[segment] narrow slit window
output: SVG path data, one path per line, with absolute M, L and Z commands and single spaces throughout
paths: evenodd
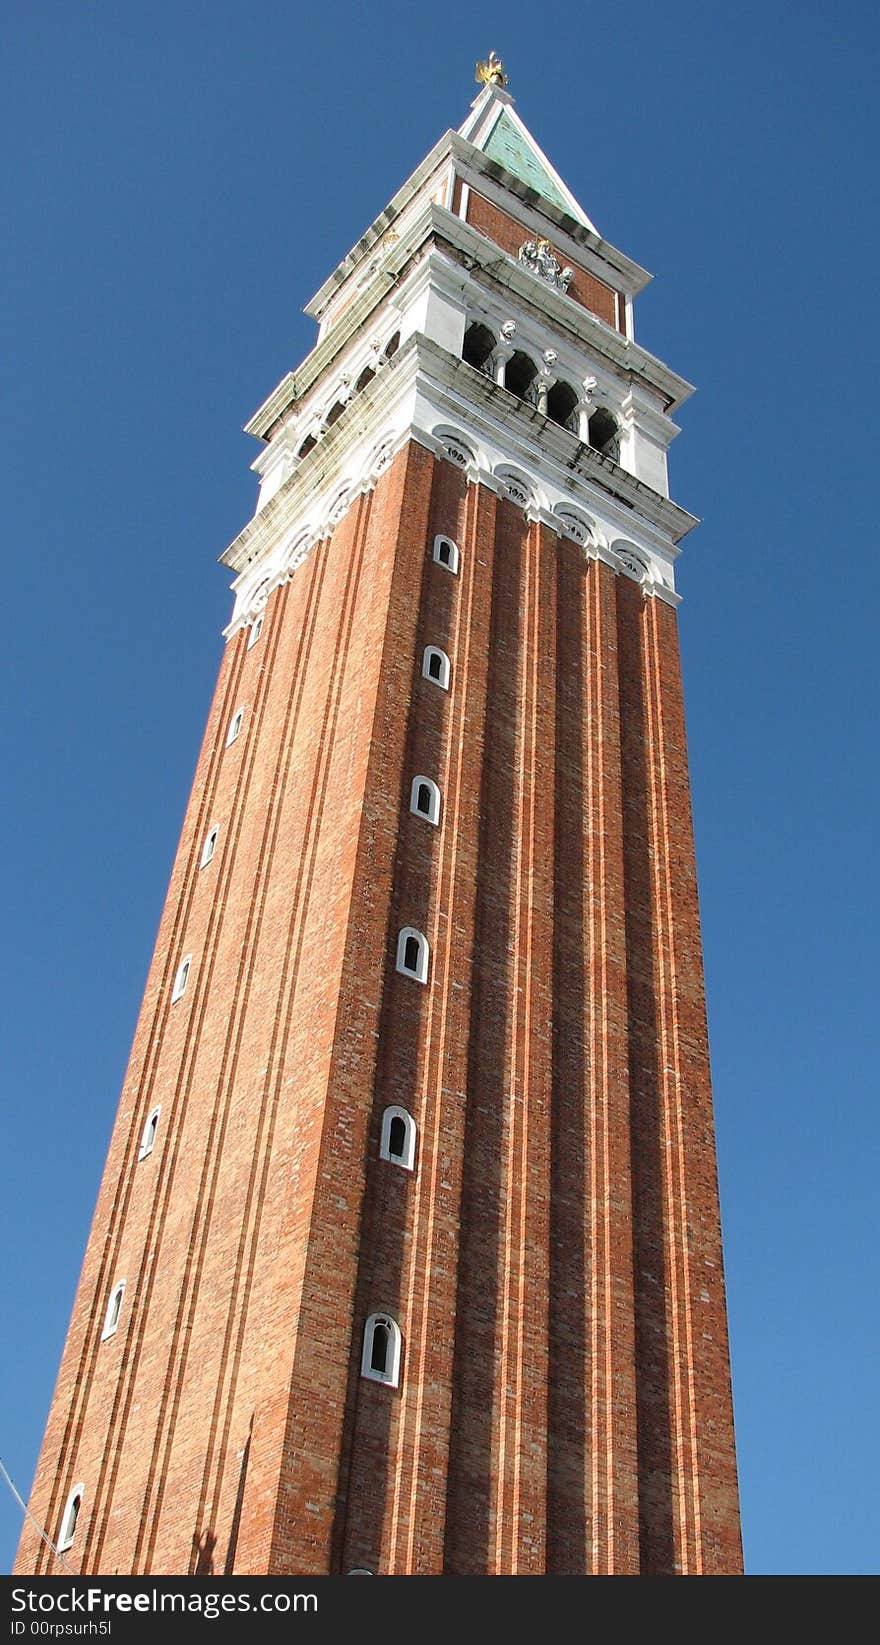
M 240 732 L 243 718 L 244 709 L 238 708 L 232 718 L 230 723 L 226 742 L 229 747 L 237 738 Z
M 251 626 L 247 644 L 247 650 L 251 649 L 258 641 L 262 632 L 264 621 L 264 615 L 262 612 L 255 620 Z
M 434 537 L 433 550 L 433 558 L 435 562 L 443 566 L 455 575 L 459 572 L 459 549 L 455 542 L 447 536 L 441 534 Z
M 380 1157 L 409 1171 L 414 1169 L 417 1131 L 415 1120 L 404 1108 L 397 1106 L 388 1106 L 383 1115 L 380 1142 Z
M 414 928 L 406 927 L 399 934 L 397 948 L 397 971 L 423 984 L 427 982 L 429 961 L 429 946 L 425 935 Z
M 188 955 L 181 961 L 176 974 L 172 994 L 172 1004 L 180 999 L 186 990 L 193 956 Z
M 101 1340 L 106 1340 L 115 1334 L 119 1323 L 126 1282 L 122 1280 L 116 1284 L 111 1294 L 107 1307 L 102 1331 Z
M 422 675 L 445 690 L 449 689 L 451 673 L 451 667 L 449 658 L 443 650 L 435 646 L 427 646 L 423 652 Z
M 377 1314 L 369 1317 L 366 1323 L 361 1364 L 362 1375 L 368 1379 L 396 1388 L 399 1383 L 400 1364 L 402 1340 L 398 1325 L 390 1316 Z
M 85 1488 L 84 1484 L 79 1484 L 69 1493 L 62 1517 L 57 1546 L 59 1552 L 63 1552 L 72 1546 L 74 1539 Z
M 209 864 L 214 854 L 219 830 L 219 825 L 214 825 L 209 831 L 204 842 L 200 865 L 203 868 Z
M 143 1160 L 152 1152 L 155 1144 L 161 1108 L 157 1106 L 152 1111 L 148 1117 L 143 1129 L 139 1148 L 138 1159 Z
M 431 779 L 424 776 L 415 776 L 412 781 L 411 790 L 410 808 L 412 812 L 428 821 L 435 826 L 439 824 L 441 799 L 439 787 Z

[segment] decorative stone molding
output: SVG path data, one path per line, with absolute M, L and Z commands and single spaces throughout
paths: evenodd
M 475 452 L 463 436 L 456 430 L 438 426 L 433 430 L 433 434 L 440 444 L 446 456 L 460 468 L 467 470 L 475 469 L 477 465 L 477 458 Z
M 279 546 L 261 556 L 259 566 L 242 573 L 233 585 L 236 601 L 232 619 L 223 636 L 228 639 L 242 628 L 248 626 L 265 606 L 270 594 L 278 587 L 287 582 L 316 546 L 329 536 L 357 497 L 373 489 L 384 471 L 390 466 L 401 440 L 399 435 L 388 433 L 372 445 L 369 456 L 343 484 L 335 486 L 323 511 L 315 515 L 311 524 L 282 536 Z
M 652 589 L 654 578 L 650 566 L 646 560 L 631 543 L 618 539 L 611 544 L 610 553 L 623 571 L 635 580 L 641 583 L 646 592 Z
M 352 499 L 350 486 L 346 485 L 340 491 L 334 500 L 326 517 L 327 524 L 331 527 L 339 522 L 347 511 Z
M 595 524 L 587 516 L 572 508 L 560 505 L 553 510 L 565 535 L 580 545 L 586 547 L 595 541 Z
M 650 565 L 650 590 L 669 603 L 678 604 L 673 575 L 678 539 L 693 523 L 693 517 L 631 475 L 577 444 L 577 436 L 551 421 L 512 411 L 506 395 L 427 337 L 416 333 L 403 343 L 392 361 L 354 398 L 345 416 L 333 424 L 320 448 L 307 455 L 224 553 L 223 561 L 238 573 L 234 586 L 235 605 L 227 636 L 254 618 L 258 602 L 293 574 L 316 545 L 330 534 L 340 511 L 371 489 L 406 440 L 413 440 L 457 467 L 471 483 L 481 483 L 513 501 L 532 521 L 539 521 L 627 576 L 642 575 L 613 554 L 607 545 L 619 541 Z M 526 340 L 533 358 L 541 362 L 556 340 L 546 336 Z M 574 386 L 583 383 L 583 373 L 571 372 L 566 358 L 565 378 Z
M 494 476 L 503 495 L 509 500 L 526 509 L 533 507 L 536 500 L 534 491 L 528 480 L 515 469 L 506 465 L 500 465 L 494 471 Z
M 378 446 L 369 467 L 369 478 L 374 482 L 388 468 L 393 460 L 394 452 L 394 440 L 388 439 Z
M 570 267 L 561 267 L 559 259 L 554 255 L 547 240 L 540 238 L 526 240 L 519 248 L 518 258 L 522 265 L 553 288 L 563 294 L 567 294 L 569 286 L 575 271 Z

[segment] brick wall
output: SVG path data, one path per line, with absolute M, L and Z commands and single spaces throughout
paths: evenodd
M 327 1572 L 359 1566 L 399 1573 L 736 1571 L 741 1558 L 697 902 L 674 612 L 413 444 L 271 599 L 259 643 L 227 645 L 170 885 L 33 1492 L 32 1511 L 55 1533 L 69 1487 L 82 1478 L 87 1490 L 70 1564 L 88 1571 Z M 359 1377 L 363 1322 L 375 1310 L 394 1314 L 405 1340 L 399 1389 Z M 378 1159 L 381 1111 L 392 1102 L 415 1115 L 420 1136 L 414 1173 Z M 394 971 L 396 933 L 404 924 L 424 930 L 432 947 L 426 988 Z M 408 811 L 413 775 L 432 776 L 443 794 L 439 829 Z M 438 643 L 453 662 L 449 693 L 420 677 L 422 648 Z M 98 1340 L 110 1286 L 124 1276 L 128 1287 L 116 1337 Z M 429 558 L 434 532 L 450 533 L 462 549 L 457 577 Z M 17 1568 L 50 1570 L 54 1563 L 26 1528 Z M 136 1162 L 143 1120 L 162 1102 L 155 1151 Z M 186 995 L 171 1006 L 173 973 L 184 952 L 194 956 Z M 210 824 L 221 824 L 214 861 L 198 868 Z M 227 749 L 226 726 L 244 705 L 242 736 Z
M 468 198 L 466 220 L 516 258 L 520 247 L 531 232 L 520 222 L 472 190 Z M 615 328 L 624 331 L 624 306 L 621 298 L 619 321 L 614 290 L 588 271 L 564 256 L 560 261 L 574 269 L 574 277 L 568 287 L 568 295 Z

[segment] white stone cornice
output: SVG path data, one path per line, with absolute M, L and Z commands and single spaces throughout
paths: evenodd
M 294 401 L 302 397 L 365 325 L 403 275 L 412 278 L 411 261 L 428 241 L 446 241 L 462 257 L 462 267 L 451 271 L 452 280 L 461 281 L 469 269 L 472 278 L 507 290 L 572 339 L 586 346 L 659 393 L 670 407 L 680 404 L 693 392 L 693 386 L 645 349 L 612 328 L 573 299 L 544 285 L 487 237 L 444 208 L 430 202 L 411 220 L 406 231 L 395 244 L 388 263 L 337 321 L 330 333 L 311 351 L 296 372 L 289 373 L 247 423 L 245 431 L 264 439 Z M 444 255 L 436 243 L 428 254 L 433 260 Z
M 673 568 L 679 538 L 695 523 L 694 517 L 582 443 L 573 435 L 422 335 L 413 335 L 343 413 L 220 558 L 236 572 L 236 603 L 228 635 L 250 620 L 275 586 L 289 578 L 315 545 L 326 537 L 358 495 L 371 488 L 395 454 L 410 438 L 464 469 L 471 481 L 485 484 L 522 507 L 526 516 L 573 540 L 620 572 L 637 576 L 647 591 L 675 604 Z
M 555 468 L 560 473 L 560 484 L 585 485 L 606 492 L 608 505 L 615 507 L 623 525 L 634 511 L 644 523 L 657 527 L 658 540 L 665 539 L 672 555 L 679 540 L 698 523 L 696 517 L 578 439 L 576 435 L 543 417 L 537 408 L 523 401 L 462 361 L 451 357 L 423 336 L 411 339 L 417 346 L 423 382 L 436 385 L 446 410 L 456 409 L 469 425 L 494 430 L 493 441 L 519 453 L 532 471 Z

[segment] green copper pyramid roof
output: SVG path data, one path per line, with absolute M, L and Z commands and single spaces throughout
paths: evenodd
M 561 209 L 570 212 L 570 203 L 562 194 L 559 187 L 508 115 L 506 110 L 502 110 L 484 147 L 485 154 Z

